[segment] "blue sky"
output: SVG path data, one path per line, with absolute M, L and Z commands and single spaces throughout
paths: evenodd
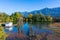
M 14 12 L 18 11 L 21 12 L 28 11 L 39 10 L 45 8 L 49 7 L 48 8 L 60 7 L 60 0 L 0 0 L 0 12 L 4 12 L 10 15 L 11 14 Z

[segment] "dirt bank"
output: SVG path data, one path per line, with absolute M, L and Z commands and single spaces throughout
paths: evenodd
M 49 26 L 53 26 L 60 27 L 60 22 L 55 22 L 51 24 L 49 24 Z

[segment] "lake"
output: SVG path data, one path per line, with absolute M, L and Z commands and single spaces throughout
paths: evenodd
M 4 28 L 4 30 L 7 34 L 11 34 L 6 38 L 6 40 L 35 40 L 35 39 L 41 39 L 41 40 L 57 40 L 57 39 L 60 40 L 60 36 L 59 36 L 60 34 L 57 34 L 52 29 L 54 28 L 55 29 L 55 28 L 58 28 L 56 26 L 49 26 L 49 23 L 40 23 L 40 22 L 35 22 L 35 23 L 30 22 L 30 23 L 26 22 L 22 26 L 20 26 L 20 31 L 22 32 L 18 34 L 18 30 L 16 26 L 14 26 L 12 27 L 12 30 L 8 30 L 8 29 Z M 57 31 L 58 29 L 56 29 Z M 32 34 L 31 36 L 30 34 Z M 32 39 L 29 39 L 32 38 Z M 32 32 L 32 33 L 31 33 Z M 54 38 L 53 38 L 54 37 Z
M 24 34 L 28 35 L 30 31 L 31 30 L 32 30 L 34 34 L 43 33 L 44 33 L 44 32 L 49 34 L 54 32 L 51 30 L 49 30 L 47 29 L 51 27 L 47 26 L 49 25 L 45 23 L 43 24 L 38 22 L 36 23 L 29 23 L 27 22 L 23 24 L 21 28 L 20 26 L 20 29 L 23 33 L 24 31 Z M 13 25 L 12 30 L 9 31 L 9 30 L 5 28 L 4 31 L 7 33 L 17 33 L 18 31 L 16 27 L 14 26 Z M 32 28 L 31 29 L 31 27 L 32 27 Z

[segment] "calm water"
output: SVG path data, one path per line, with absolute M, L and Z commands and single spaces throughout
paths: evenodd
M 22 27 L 20 29 L 21 31 L 27 35 L 28 35 L 31 29 L 32 29 L 32 30 L 34 33 L 35 34 L 42 33 L 47 32 L 45 33 L 50 34 L 54 32 L 52 30 L 48 30 L 49 27 L 48 24 L 35 23 L 24 23 Z M 6 33 L 17 33 L 18 31 L 16 27 L 14 26 L 13 26 L 11 31 L 10 31 L 7 29 L 6 28 L 4 29 Z M 31 28 L 31 27 L 32 27 L 33 28 Z

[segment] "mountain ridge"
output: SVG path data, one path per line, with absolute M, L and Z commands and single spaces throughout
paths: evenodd
M 38 10 L 36 10 L 29 12 L 25 11 L 27 12 L 19 12 L 19 13 L 24 15 L 25 17 L 29 17 L 28 16 L 30 13 L 34 15 L 35 14 L 40 14 L 41 13 L 45 15 L 51 15 L 53 17 L 60 17 L 60 7 L 56 7 L 58 8 L 46 8 Z

